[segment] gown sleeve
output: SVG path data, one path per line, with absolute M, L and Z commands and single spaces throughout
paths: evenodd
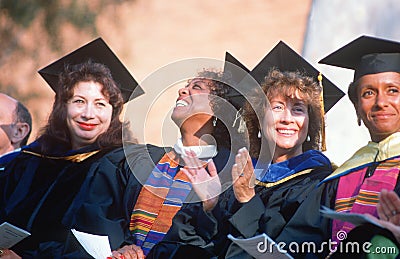
M 215 258 L 226 241 L 226 232 L 221 223 L 224 219 L 226 212 L 224 209 L 226 207 L 226 195 L 222 194 L 216 206 L 209 212 L 205 212 L 201 202 L 198 202 L 184 205 L 180 211 L 178 211 L 172 221 L 172 225 L 163 240 L 163 241 L 154 246 L 147 257 L 148 258 L 158 258 L 163 255 L 178 255 L 187 257 L 196 254 L 196 258 Z M 170 256 L 165 258 L 182 258 L 180 257 Z
M 64 224 L 69 224 L 79 231 L 85 232 L 98 235 L 108 235 L 112 251 L 126 244 L 132 244 L 134 241 L 129 229 L 130 218 L 133 207 L 140 192 L 142 185 L 139 179 L 149 174 L 154 167 L 152 159 L 143 145 L 136 145 L 126 150 L 120 149 L 108 154 L 93 165 L 81 190 L 77 197 L 75 206 L 69 213 L 69 217 L 66 217 L 66 221 L 74 220 Z M 81 257 L 82 249 L 71 233 L 66 245 L 66 254 L 70 257 Z M 127 159 L 125 159 L 125 151 L 127 154 Z
M 257 231 L 259 227 L 259 218 L 263 215 L 265 210 L 264 205 L 259 195 L 257 193 L 251 200 L 243 204 L 238 211 L 234 214 L 232 216 L 229 220 L 230 224 L 234 227 L 240 232 L 243 237 L 248 238 L 253 236 Z
M 329 238 L 329 220 L 322 217 L 319 211 L 321 205 L 330 207 L 332 202 L 332 191 L 325 186 L 317 186 L 320 180 L 316 178 L 312 179 L 307 177 L 288 183 L 279 185 L 279 188 L 261 191 L 247 203 L 242 205 L 232 216 L 229 220 L 232 228 L 228 231 L 237 238 L 249 238 L 264 233 L 271 237 L 276 243 L 283 242 L 288 245 L 294 241 L 300 244 L 306 242 L 314 242 L 318 245 Z M 244 250 L 232 242 L 228 242 L 224 258 L 251 258 Z M 292 254 L 297 258 L 323 258 L 325 255 L 314 253 L 296 253 Z
M 163 240 L 176 241 L 199 246 L 204 247 L 210 246 L 211 239 L 218 233 L 218 219 L 219 210 L 217 206 L 210 212 L 206 212 L 204 211 L 201 203 L 197 203 L 187 206 L 179 211 L 174 218 L 172 225 Z

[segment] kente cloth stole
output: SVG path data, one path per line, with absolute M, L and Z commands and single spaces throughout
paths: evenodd
M 146 256 L 154 245 L 161 241 L 166 233 L 172 225 L 172 219 L 182 206 L 191 189 L 191 185 L 187 177 L 183 172 L 179 170 L 179 165 L 166 154 L 165 154 L 155 167 L 141 190 L 131 216 L 130 227 L 131 234 L 135 236 L 136 240 L 135 244 L 141 247 Z
M 379 163 L 372 176 L 367 178 L 364 177 L 369 167 L 363 168 L 357 171 L 352 172 L 340 178 L 337 191 L 335 205 L 335 211 L 342 213 L 355 213 L 364 214 L 368 213 L 377 217 L 376 203 L 377 204 L 379 200 L 378 195 L 382 189 L 394 190 L 400 170 L 400 157 L 396 157 Z M 333 220 L 332 231 L 332 240 L 337 242 L 341 241 L 338 238 L 339 233 L 343 234 L 342 230 L 347 233 L 354 228 L 354 225 L 350 223 L 337 220 Z

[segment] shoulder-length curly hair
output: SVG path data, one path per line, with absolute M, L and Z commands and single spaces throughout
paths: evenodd
M 261 122 L 264 117 L 258 118 L 257 113 L 261 116 L 265 116 L 265 110 L 268 105 L 265 101 L 266 99 L 261 97 L 264 94 L 269 102 L 274 96 L 281 96 L 285 98 L 291 98 L 297 93 L 302 100 L 304 101 L 308 108 L 309 123 L 308 128 L 308 136 L 310 137 L 310 141 L 305 141 L 302 146 L 304 152 L 311 149 L 319 149 L 321 140 L 320 133 L 322 125 L 322 115 L 320 98 L 321 92 L 321 88 L 317 82 L 312 78 L 305 75 L 299 72 L 282 72 L 274 68 L 270 70 L 261 86 L 263 93 L 260 93 L 256 90 L 249 101 L 253 104 L 253 108 L 247 101 L 244 111 L 244 116 L 249 133 L 250 147 L 250 153 L 252 157 L 258 157 L 261 149 L 261 139 L 257 137 L 257 135 L 261 128 L 260 120 Z
M 103 95 L 107 98 L 113 109 L 112 114 L 111 122 L 107 131 L 98 136 L 96 143 L 100 148 L 114 146 L 122 146 L 122 129 L 123 127 L 128 129 L 124 134 L 129 131 L 129 124 L 121 122 L 120 115 L 123 109 L 123 98 L 117 84 L 113 79 L 109 68 L 102 64 L 89 60 L 83 63 L 75 65 L 67 65 L 64 70 L 60 75 L 53 108 L 48 120 L 47 124 L 42 130 L 42 135 L 40 139 L 42 151 L 47 152 L 55 148 L 55 141 L 64 145 L 66 151 L 72 149 L 70 132 L 67 126 L 67 103 L 73 96 L 75 86 L 80 82 L 87 82 L 92 81 L 101 84 L 103 87 L 101 91 Z

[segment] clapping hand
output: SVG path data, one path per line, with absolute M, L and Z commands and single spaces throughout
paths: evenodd
M 400 226 L 400 199 L 398 195 L 393 191 L 388 191 L 384 189 L 379 193 L 379 203 L 377 204 L 377 208 L 378 214 L 380 219 L 388 221 L 398 226 Z
M 254 184 L 255 180 L 254 169 L 249 153 L 246 148 L 241 148 L 235 158 L 235 163 L 232 168 L 232 178 L 234 182 L 233 187 L 236 199 L 240 202 L 243 203 L 247 202 L 252 199 L 255 195 Z
M 209 211 L 213 209 L 217 203 L 219 195 L 221 192 L 221 185 L 214 162 L 211 160 L 207 163 L 207 167 L 208 171 L 204 168 L 206 163 L 199 160 L 196 155 L 193 151 L 186 152 L 186 156 L 182 156 L 186 166 L 180 170 L 185 173 L 189 179 L 192 184 L 193 188 L 197 194 L 203 202 L 203 208 L 205 211 Z
M 379 193 L 379 202 L 377 205 L 377 209 L 378 215 L 380 219 L 368 214 L 366 215 L 372 220 L 378 223 L 385 228 L 392 232 L 397 241 L 400 242 L 400 203 L 400 199 L 398 195 L 393 191 L 388 191 L 384 189 Z
M 390 222 L 390 221 L 379 219 L 369 214 L 364 214 L 373 221 L 378 223 L 379 224 L 383 227 L 387 229 L 392 232 L 393 236 L 396 238 L 397 242 L 400 242 L 400 226 L 398 226 Z

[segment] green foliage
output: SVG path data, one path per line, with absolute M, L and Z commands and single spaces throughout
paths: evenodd
M 112 6 L 116 6 L 132 0 L 51 0 L 0 0 L 0 69 L 4 64 L 17 63 L 21 60 L 11 59 L 9 58 L 14 55 L 28 59 L 36 63 L 38 52 L 23 47 L 21 39 L 24 37 L 26 31 L 30 30 L 33 23 L 41 27 L 40 32 L 34 36 L 32 40 L 44 44 L 48 44 L 53 51 L 58 52 L 61 48 L 63 43 L 60 31 L 66 24 L 74 26 L 76 30 L 86 34 L 97 35 L 96 20 L 105 8 Z M 12 85 L 6 85 L 0 77 L 0 91 L 9 93 L 23 100 L 36 97 L 31 93 L 27 96 L 19 96 L 18 86 Z
M 32 22 L 41 6 L 36 3 L 34 1 L 12 0 L 1 0 L 0 3 L 0 11 L 3 12 L 7 13 L 8 15 L 15 23 L 20 25 L 24 27 L 28 27 L 31 23 Z
M 53 48 L 58 50 L 59 44 L 57 44 L 59 35 L 58 31 L 63 24 L 69 23 L 81 30 L 85 30 L 93 34 L 97 32 L 95 24 L 96 17 L 103 9 L 112 4 L 117 5 L 124 1 L 118 0 L 93 0 L 89 1 L 71 0 L 0 0 L 0 15 L 7 15 L 15 25 L 24 28 L 28 28 L 38 15 L 43 15 L 43 23 L 42 25 L 50 39 Z M 0 36 L 5 34 L 9 28 L 0 28 Z M 97 6 L 97 8 L 90 7 L 92 6 Z

